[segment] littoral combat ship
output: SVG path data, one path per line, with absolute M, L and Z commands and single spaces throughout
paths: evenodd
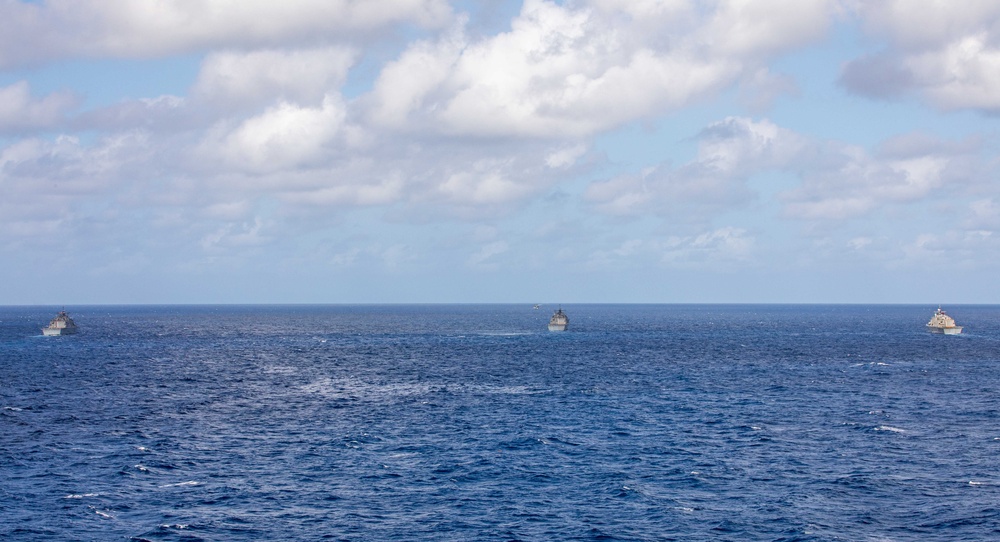
M 931 332 L 945 334 L 960 334 L 962 331 L 962 326 L 957 326 L 954 319 L 949 316 L 939 307 L 931 319 L 926 325 Z
M 77 333 L 78 329 L 75 323 L 65 310 L 62 310 L 52 319 L 47 327 L 43 328 L 43 335 L 48 336 L 53 336 L 73 334 Z

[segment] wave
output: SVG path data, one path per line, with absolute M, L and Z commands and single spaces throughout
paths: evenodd
M 194 481 L 187 481 L 183 482 L 162 485 L 158 486 L 161 488 L 176 487 L 195 486 L 202 485 L 202 482 Z

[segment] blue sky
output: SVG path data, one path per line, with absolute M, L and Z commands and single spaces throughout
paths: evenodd
M 1000 191 L 997 118 L 1000 113 L 1000 5 L 993 1 L 865 0 L 738 1 L 604 0 L 497 2 L 418 0 L 163 1 L 12 1 L 0 7 L 0 304 L 524 302 L 1000 303 L 992 280 L 1000 269 Z

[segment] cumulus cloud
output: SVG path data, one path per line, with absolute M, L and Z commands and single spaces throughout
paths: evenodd
M 39 98 L 32 95 L 29 84 L 25 81 L 20 81 L 4 87 L 0 87 L 0 134 L 15 134 L 47 129 L 55 127 L 65 121 L 65 117 L 80 104 L 81 99 L 69 92 L 58 92 Z
M 760 0 L 750 1 L 732 0 L 719 2 L 718 7 L 707 27 L 708 35 L 706 39 L 711 47 L 723 53 L 739 57 L 775 54 L 813 41 L 824 34 L 832 17 L 838 10 L 838 3 L 819 0 L 788 2 L 781 0 Z
M 495 220 L 526 209 L 543 195 L 568 207 L 581 183 L 560 186 L 600 160 L 600 135 L 634 121 L 671 122 L 668 114 L 732 89 L 755 111 L 765 111 L 776 97 L 797 92 L 795 81 L 776 70 L 771 60 L 821 39 L 842 5 L 837 0 L 695 2 L 684 0 L 579 0 L 567 2 L 527 0 L 502 33 L 482 34 L 441 0 L 252 2 L 84 2 L 8 3 L 0 5 L 0 65 L 33 64 L 49 59 L 145 57 L 198 52 L 202 62 L 186 93 L 143 96 L 72 116 L 80 101 L 68 92 L 36 96 L 25 81 L 0 88 L 0 133 L 42 132 L 70 134 L 63 138 L 19 140 L 0 149 L 4 233 L 56 226 L 49 213 L 71 222 L 98 208 L 139 215 L 147 228 L 169 230 L 194 220 L 204 221 L 183 231 L 199 249 L 213 253 L 265 245 L 281 237 L 282 221 L 330 225 L 330 216 L 356 208 L 380 207 L 386 221 Z M 618 217 L 656 216 L 684 223 L 689 233 L 655 241 L 631 239 L 603 253 L 608 258 L 644 257 L 673 265 L 702 258 L 750 258 L 756 236 L 737 226 L 719 228 L 720 216 L 758 201 L 754 176 L 777 172 L 796 182 L 770 202 L 786 218 L 839 221 L 925 200 L 936 191 L 983 169 L 980 144 L 910 134 L 870 148 L 814 138 L 767 120 L 732 116 L 711 124 L 696 135 L 697 155 L 680 164 L 664 163 L 591 182 L 582 195 L 587 209 Z M 930 22 L 927 36 L 898 21 L 901 3 L 857 4 L 869 30 L 887 35 L 887 50 L 862 57 L 844 67 L 842 82 L 854 91 L 885 98 L 916 91 L 943 108 L 997 108 L 995 10 L 985 2 L 970 4 L 975 17 Z M 996 196 L 981 184 L 968 226 L 986 227 L 994 222 Z M 498 241 L 477 248 L 464 263 L 483 268 L 497 262 L 512 245 Z M 420 250 L 389 243 L 377 253 L 389 266 L 408 263 Z M 388 29 L 397 23 L 424 27 L 412 42 Z M 33 194 L 57 183 L 60 191 L 43 205 L 31 205 Z M 852 234 L 851 248 L 870 249 L 870 236 Z M 555 217 L 554 238 L 567 230 L 563 217 Z M 382 40 L 375 54 L 363 46 L 367 39 Z M 345 248 L 344 262 L 360 254 Z M 271 205 L 265 220 L 260 205 Z
M 240 170 L 262 172 L 296 168 L 324 159 L 324 152 L 342 127 L 346 114 L 344 105 L 338 96 L 328 95 L 318 107 L 301 107 L 284 101 L 258 115 L 245 120 L 231 130 L 221 126 L 212 131 L 202 146 L 202 152 L 207 156 L 216 156 L 222 160 L 226 168 Z
M 54 139 L 22 139 L 0 150 L 0 233 L 0 242 L 7 246 L 16 246 L 25 242 L 41 246 L 58 245 L 66 240 L 107 233 L 95 232 L 96 222 L 88 219 L 99 216 L 102 225 L 121 219 L 114 210 L 109 209 L 108 198 L 114 199 L 116 191 L 128 192 L 122 188 L 122 182 L 136 164 L 148 164 L 147 142 L 141 133 L 128 132 L 99 140 L 86 146 L 77 137 L 61 136 Z
M 889 206 L 912 204 L 926 200 L 946 186 L 951 194 L 972 193 L 976 190 L 989 190 L 988 175 L 994 166 L 983 158 L 984 146 L 977 140 L 946 141 L 919 132 L 890 138 L 871 149 L 836 141 L 818 140 L 781 127 L 768 120 L 730 118 L 708 126 L 698 136 L 698 152 L 695 159 L 678 167 L 665 163 L 641 171 L 591 183 L 583 197 L 600 212 L 615 216 L 659 215 L 675 221 L 706 220 L 747 204 L 759 196 L 748 187 L 748 180 L 760 173 L 779 173 L 797 178 L 796 186 L 776 193 L 784 217 L 806 220 L 840 221 L 867 215 Z M 979 208 L 982 213 L 989 208 L 983 204 Z
M 16 202 L 22 197 L 28 197 L 33 194 L 51 194 L 57 197 L 86 196 L 104 193 L 120 180 L 115 172 L 129 169 L 130 164 L 143 163 L 149 158 L 147 141 L 142 133 L 120 133 L 103 139 L 91 146 L 85 145 L 77 137 L 61 136 L 52 141 L 40 139 L 24 139 L 0 151 L 0 182 L 5 189 L 6 201 Z
M 662 164 L 635 174 L 627 174 L 609 180 L 593 182 L 583 196 L 599 210 L 612 215 L 631 216 L 652 213 L 680 218 L 688 216 L 705 217 L 748 202 L 754 197 L 745 184 L 748 177 L 762 170 L 785 167 L 805 151 L 805 138 L 766 120 L 757 121 L 734 117 L 709 125 L 698 137 L 699 145 L 696 159 L 677 168 L 671 168 L 669 164 Z
M 827 27 L 834 3 L 820 0 L 797 2 L 792 8 L 722 1 L 717 10 L 705 14 L 686 2 L 612 4 L 604 1 L 559 4 L 542 0 L 526 0 L 510 31 L 473 41 L 458 28 L 441 39 L 417 42 L 380 74 L 368 105 L 373 121 L 399 129 L 433 130 L 444 133 L 484 136 L 588 136 L 650 114 L 660 113 L 686 105 L 738 81 L 742 75 L 759 73 L 761 59 L 819 38 Z
M 407 172 L 408 181 L 406 202 L 412 217 L 454 217 L 477 220 L 505 215 L 517 209 L 532 197 L 542 193 L 574 173 L 574 166 L 584 155 L 585 150 L 580 148 L 519 143 L 493 147 L 485 154 L 473 148 L 458 153 L 456 148 L 427 149 L 421 148 L 405 162 L 399 163 L 401 172 Z
M 803 219 L 826 219 L 841 220 L 864 215 L 887 205 L 914 203 L 925 199 L 947 184 L 949 192 L 957 192 L 970 187 L 972 172 L 986 166 L 978 161 L 979 146 L 969 142 L 954 143 L 933 138 L 925 134 L 915 133 L 889 139 L 870 152 L 857 146 L 829 143 L 821 147 L 826 158 L 816 165 L 802 172 L 802 182 L 800 186 L 781 195 L 787 216 Z
M 165 136 L 170 133 L 203 129 L 206 121 L 205 113 L 192 107 L 189 101 L 181 97 L 169 95 L 162 95 L 156 97 L 125 100 L 115 104 L 82 113 L 63 125 L 74 130 L 96 130 L 108 133 L 135 130 L 146 130 Z
M 617 3 L 606 0 L 559 3 L 542 0 L 527 0 L 507 32 L 471 39 L 443 0 L 398 0 L 389 5 L 355 1 L 229 4 L 220 0 L 196 4 L 73 3 L 5 4 L 8 25 L 27 41 L 50 37 L 22 60 L 88 55 L 138 57 L 209 49 L 187 96 L 140 98 L 89 111 L 63 126 L 149 138 L 116 166 L 107 158 L 106 178 L 120 183 L 138 172 L 163 192 L 135 190 L 146 200 L 177 206 L 184 200 L 217 210 L 232 209 L 227 203 L 269 196 L 292 207 L 400 205 L 402 214 L 418 220 L 442 216 L 476 219 L 505 213 L 571 175 L 587 157 L 590 136 L 619 124 L 674 108 L 735 83 L 748 73 L 759 83 L 772 79 L 761 67 L 762 58 L 818 38 L 825 26 L 820 15 L 831 11 L 832 1 L 812 0 L 796 4 L 790 17 L 800 19 L 800 25 L 739 2 L 722 2 L 708 10 L 686 1 Z M 382 67 L 370 93 L 357 100 L 345 100 L 341 90 L 359 57 L 357 47 L 335 37 L 402 22 L 437 28 L 452 22 L 451 30 L 407 46 L 396 60 Z M 708 206 L 746 200 L 749 194 L 725 174 L 726 161 L 740 149 L 723 149 L 705 136 L 704 156 L 680 175 L 660 169 L 647 175 Z M 67 106 L 54 98 L 31 99 L 22 86 L 9 87 L 20 116 L 51 123 Z M 488 148 L 463 145 L 469 135 L 492 138 Z M 525 134 L 553 139 L 547 143 L 519 141 Z M 663 192 L 639 205 L 664 205 Z M 145 155 L 151 161 L 145 169 L 137 165 Z M 608 200 L 607 209 L 624 205 Z
M 987 0 L 974 0 L 960 4 L 925 0 L 891 0 L 882 2 L 862 2 L 858 4 L 858 13 L 869 33 L 886 40 L 886 49 L 878 53 L 864 55 L 846 64 L 839 80 L 846 88 L 859 94 L 879 98 L 894 98 L 912 90 L 942 110 L 972 109 L 990 113 L 1000 112 L 1000 4 Z
M 279 45 L 304 45 L 329 42 L 352 35 L 365 35 L 395 24 L 408 23 L 434 29 L 446 24 L 453 18 L 451 10 L 446 0 L 386 0 L 378 2 L 363 0 L 291 0 L 282 2 L 229 0 L 138 2 L 127 0 L 85 0 L 72 2 L 60 0 L 39 3 L 7 2 L 0 4 L 0 67 L 26 64 L 62 58 L 97 57 L 146 58 L 217 48 L 258 48 Z
M 341 87 L 356 56 L 353 50 L 340 47 L 326 47 L 317 49 L 288 50 L 268 49 L 240 52 L 229 51 L 211 53 L 203 60 L 198 77 L 192 89 L 192 94 L 196 99 L 209 103 L 214 107 L 237 108 L 250 108 L 279 101 L 308 105 L 320 104 L 333 90 Z

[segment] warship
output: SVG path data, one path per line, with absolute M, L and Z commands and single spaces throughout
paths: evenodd
M 73 334 L 77 333 L 78 329 L 75 323 L 65 310 L 62 310 L 51 320 L 48 326 L 42 329 L 44 336 L 53 336 Z
M 930 320 L 926 325 L 931 332 L 945 334 L 961 334 L 963 327 L 956 325 L 954 319 L 949 316 L 939 307 Z
M 564 331 L 567 329 L 569 322 L 569 318 L 560 307 L 553 315 L 550 320 L 548 326 L 548 331 Z

